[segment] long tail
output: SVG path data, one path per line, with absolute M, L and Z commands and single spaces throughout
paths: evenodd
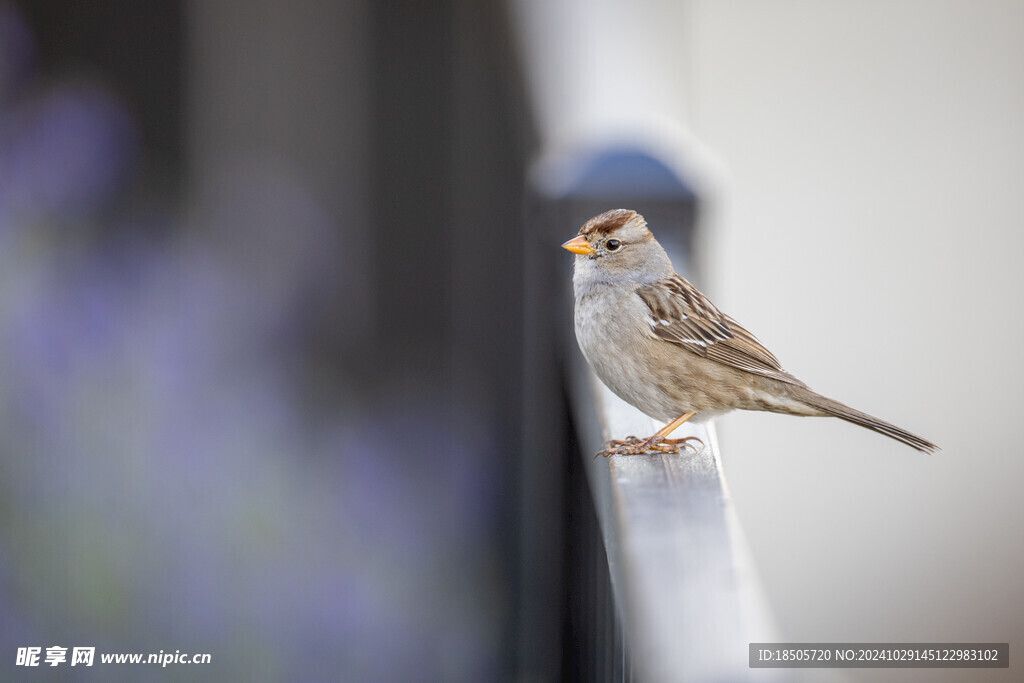
M 801 396 L 801 399 L 810 405 L 821 410 L 830 415 L 864 427 L 894 439 L 925 453 L 934 453 L 940 447 L 928 441 L 896 426 L 811 391 L 808 391 L 809 396 Z

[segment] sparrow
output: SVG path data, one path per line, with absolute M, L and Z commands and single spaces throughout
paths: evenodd
M 573 274 L 575 334 L 581 351 L 596 375 L 611 391 L 652 418 L 668 423 L 651 437 L 608 441 L 598 455 L 632 455 L 650 451 L 677 453 L 697 437 L 668 439 L 673 430 L 695 416 L 708 419 L 735 409 L 768 411 L 787 415 L 836 417 L 872 430 L 924 452 L 933 453 L 938 446 L 903 429 L 817 393 L 787 371 L 753 334 L 720 310 L 690 282 L 676 273 L 667 254 L 650 232 L 643 217 L 633 210 L 613 209 L 586 221 L 577 236 L 561 246 L 576 255 Z

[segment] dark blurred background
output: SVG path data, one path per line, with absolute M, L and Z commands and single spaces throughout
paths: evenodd
M 561 627 L 557 600 L 525 614 L 520 594 L 537 586 L 523 571 L 520 516 L 523 379 L 524 158 L 532 135 L 503 6 L 500 2 L 394 2 L 303 0 L 296 2 L 7 0 L 0 2 L 0 355 L 0 632 L 8 672 L 18 646 L 97 646 L 97 652 L 210 652 L 211 667 L 178 667 L 172 676 L 209 679 L 494 680 L 531 666 L 519 643 L 532 618 L 557 635 Z M 539 580 L 559 581 L 560 547 L 545 556 L 531 550 Z M 558 668 L 557 647 L 541 667 Z

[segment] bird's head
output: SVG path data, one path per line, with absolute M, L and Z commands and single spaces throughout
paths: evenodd
M 598 281 L 629 281 L 643 283 L 669 276 L 673 273 L 672 265 L 664 251 L 647 227 L 645 219 L 635 211 L 623 209 L 613 209 L 590 219 L 579 230 L 578 236 L 564 243 L 562 247 L 577 255 L 575 263 L 575 279 L 583 278 Z

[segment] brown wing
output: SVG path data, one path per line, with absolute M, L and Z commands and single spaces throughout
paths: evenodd
M 720 311 L 690 283 L 679 275 L 641 287 L 637 293 L 650 309 L 652 331 L 659 338 L 681 346 L 698 355 L 747 372 L 769 377 L 792 384 L 804 386 L 800 381 L 786 372 L 775 357 L 748 331 L 731 318 Z

